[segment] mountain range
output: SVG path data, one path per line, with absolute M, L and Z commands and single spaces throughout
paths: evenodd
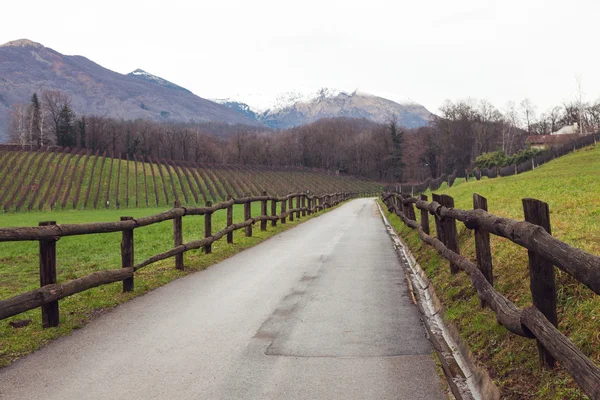
M 386 123 L 393 118 L 402 126 L 409 128 L 421 127 L 428 124 L 433 115 L 423 106 L 415 102 L 407 101 L 400 103 L 356 90 L 352 92 L 323 88 L 316 92 L 307 94 L 292 92 L 279 96 L 272 107 L 265 109 L 259 109 L 241 101 L 232 99 L 214 100 L 237 111 L 247 117 L 255 119 L 268 126 L 276 129 L 293 127 L 310 123 L 323 118 L 345 117 L 354 118 L 364 118 L 379 123 Z
M 229 99 L 212 101 L 198 96 L 185 88 L 140 69 L 127 74 L 121 74 L 105 68 L 82 56 L 68 56 L 27 39 L 20 39 L 0 46 L 0 142 L 6 140 L 11 106 L 16 103 L 27 103 L 34 92 L 40 93 L 46 90 L 61 90 L 70 96 L 72 109 L 78 114 L 96 115 L 121 119 L 146 119 L 165 122 L 201 122 L 218 121 L 230 124 L 241 124 L 268 128 L 287 128 L 309 123 L 321 118 L 341 117 L 364 118 L 377 122 L 386 122 L 394 115 L 402 126 L 415 127 L 426 125 L 433 115 L 422 106 L 413 102 L 398 103 L 379 97 L 357 91 L 351 92 L 322 89 L 312 94 L 290 93 L 282 95 L 271 106 L 259 109 L 237 99 Z

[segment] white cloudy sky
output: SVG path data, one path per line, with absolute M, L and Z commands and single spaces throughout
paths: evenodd
M 0 43 L 20 38 L 35 40 L 62 53 L 83 55 L 112 70 L 123 73 L 141 68 L 188 88 L 202 97 L 219 98 L 251 93 L 270 98 L 281 92 L 327 87 L 368 92 L 398 99 L 412 98 L 435 112 L 445 99 L 486 98 L 502 109 L 508 100 L 519 102 L 527 96 L 543 111 L 550 106 L 576 97 L 576 78 L 580 75 L 585 98 L 592 101 L 600 97 L 600 53 L 598 49 L 600 4 L 597 0 L 507 0 L 497 1 L 465 0 L 395 1 L 371 0 L 367 1 L 307 0 L 302 1 L 242 0 L 203 1 L 109 0 L 95 2 L 93 7 L 86 1 L 7 0 L 1 4 Z

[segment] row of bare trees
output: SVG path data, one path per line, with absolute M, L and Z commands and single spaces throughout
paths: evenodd
M 379 124 L 363 119 L 339 118 L 320 120 L 311 124 L 280 131 L 215 122 L 200 124 L 167 124 L 144 120 L 127 121 L 97 116 L 76 116 L 70 108 L 70 98 L 60 91 L 44 91 L 39 98 L 34 93 L 29 104 L 17 104 L 13 106 L 9 133 L 13 142 L 40 146 L 50 144 L 104 151 L 114 154 L 127 154 L 219 164 L 243 164 L 289 166 L 298 166 L 339 171 L 382 181 L 419 181 L 455 171 L 463 171 L 473 165 L 474 160 L 481 154 L 498 150 L 510 155 L 523 148 L 528 134 L 546 134 L 579 120 L 584 121 L 586 129 L 597 130 L 600 126 L 600 103 L 585 106 L 583 114 L 581 105 L 566 105 L 554 108 L 537 118 L 534 105 L 526 99 L 517 106 L 510 102 L 502 112 L 485 100 L 447 101 L 429 126 L 417 129 L 399 129 L 391 116 L 389 124 Z

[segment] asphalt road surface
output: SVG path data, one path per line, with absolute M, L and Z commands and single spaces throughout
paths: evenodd
M 415 307 L 410 300 L 403 271 L 381 219 L 374 199 L 357 199 L 264 242 L 206 270 L 183 278 L 127 303 L 93 321 L 85 327 L 0 371 L 0 399 L 395 399 L 445 399 L 436 373 L 431 348 Z

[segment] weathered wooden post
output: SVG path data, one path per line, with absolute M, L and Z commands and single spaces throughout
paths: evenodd
M 234 224 L 233 223 L 233 204 L 227 207 L 226 226 L 229 227 Z M 227 243 L 231 244 L 232 242 L 233 244 L 233 231 L 227 233 Z M 231 195 L 227 195 L 227 201 L 231 201 L 232 200 L 232 196 Z
M 557 298 L 554 267 L 551 263 L 539 255 L 532 251 L 528 250 L 530 278 L 530 288 L 532 295 L 533 304 L 556 328 L 558 323 L 556 307 Z M 539 200 L 528 198 L 522 200 L 524 212 L 525 220 L 533 224 L 539 225 L 551 235 L 551 230 L 548 204 Z M 540 367 L 554 368 L 555 364 L 555 360 L 538 341 L 537 343 L 540 363 Z
M 281 219 L 281 223 L 284 224 L 286 224 L 286 215 L 285 215 L 287 211 L 287 201 L 284 197 L 284 199 L 281 203 L 281 212 L 283 215 Z
M 292 211 L 294 208 L 294 197 L 293 197 L 290 192 L 290 198 L 288 202 L 288 208 L 290 213 L 289 218 L 290 216 L 290 222 L 294 221 L 294 214 Z
M 308 215 L 312 215 L 313 214 L 313 210 L 312 208 L 313 206 L 314 196 L 312 197 L 308 197 L 307 195 L 307 206 L 308 210 L 307 211 Z
M 402 193 L 401 193 L 397 195 L 396 200 L 397 204 L 398 204 L 401 211 L 406 217 L 409 217 L 408 213 L 407 208 L 403 201 L 403 197 Z
M 440 218 L 436 215 L 434 215 L 434 217 L 436 228 L 436 238 L 441 241 L 446 246 L 446 242 L 444 236 L 443 225 Z M 436 202 L 441 205 L 442 201 L 439 194 L 432 194 L 432 201 Z
M 267 200 L 261 200 L 261 217 L 267 217 Z M 267 220 L 261 220 L 260 223 L 260 230 L 262 231 L 266 231 L 267 229 Z M 267 196 L 267 192 L 263 191 L 261 196 L 266 197 Z
M 300 212 L 301 204 L 301 199 L 302 195 L 300 195 L 296 197 L 296 210 L 297 208 L 296 214 L 296 218 L 298 218 L 298 220 L 301 216 L 301 210 Z
M 207 212 L 204 216 L 204 238 L 208 238 L 212 236 L 212 212 Z M 212 244 L 208 244 L 204 246 L 205 252 L 205 254 L 210 254 L 212 251 Z M 212 207 L 212 203 L 211 201 L 207 201 L 206 203 L 206 207 Z
M 174 237 L 174 247 L 177 247 L 183 244 L 183 237 L 182 220 L 182 216 L 178 216 L 173 219 Z M 184 270 L 184 258 L 183 253 L 175 255 L 175 265 L 176 269 L 180 270 Z M 174 202 L 174 208 L 179 208 L 180 206 L 179 200 Z
M 456 223 L 454 219 L 446 217 L 442 222 L 444 226 L 443 230 L 446 241 L 446 246 L 452 251 L 460 255 L 460 253 Z M 441 204 L 447 208 L 454 208 L 454 201 L 452 197 L 447 195 L 441 195 L 440 200 L 441 198 L 442 203 Z M 455 274 L 459 272 L 459 267 L 451 262 L 450 267 L 451 274 Z
M 406 207 L 408 214 L 408 216 L 411 220 L 416 221 L 416 216 L 413 203 L 408 203 L 407 202 Z M 413 196 L 409 197 L 412 198 L 412 197 Z M 408 201 L 408 198 L 407 199 Z
M 271 201 L 271 216 L 273 217 L 277 217 L 277 200 L 273 199 Z M 271 226 L 273 227 L 277 226 L 277 219 L 275 218 L 271 220 Z
M 121 250 L 122 268 L 129 268 L 134 266 L 134 232 L 133 228 L 128 230 L 123 230 L 122 233 Z M 124 280 L 123 281 L 123 292 L 128 292 L 133 291 L 134 287 L 134 280 L 133 276 Z M 133 217 L 126 216 L 119 219 L 122 221 L 133 220 Z
M 480 228 L 475 228 L 475 237 L 476 255 L 478 267 L 485 277 L 488 282 L 493 286 L 493 280 L 492 257 L 490 243 L 490 235 L 488 231 Z M 488 211 L 487 199 L 474 192 L 473 197 L 473 208 Z M 487 305 L 485 301 L 481 299 L 481 306 L 486 307 Z
M 251 213 L 251 202 L 252 201 L 248 200 L 244 203 L 244 220 L 247 221 L 251 219 L 252 218 Z M 245 229 L 245 235 L 248 237 L 252 237 L 252 229 L 253 227 L 251 223 L 250 225 L 246 226 Z M 250 193 L 249 195 L 248 193 L 246 197 L 250 197 Z
M 39 253 L 40 269 L 40 287 L 57 283 L 56 260 L 56 240 L 40 240 L 39 245 L 40 255 Z M 42 324 L 43 328 L 54 327 L 58 326 L 59 322 L 59 308 L 58 301 L 53 301 L 41 306 L 42 314 Z M 51 226 L 56 225 L 56 221 L 49 221 L 45 222 L 40 222 L 38 226 Z
M 430 233 L 429 224 L 429 215 L 427 210 L 421 210 L 421 225 L 424 232 L 424 233 L 428 234 Z M 420 200 L 427 201 L 428 197 L 425 195 L 421 194 L 420 196 Z
M 307 215 L 306 206 L 306 194 L 303 194 L 301 197 L 301 206 L 303 209 L 301 214 L 303 217 Z

